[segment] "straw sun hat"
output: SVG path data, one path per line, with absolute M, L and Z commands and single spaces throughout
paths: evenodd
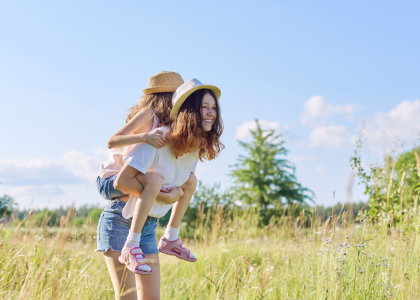
M 220 89 L 215 86 L 209 85 L 204 85 L 197 79 L 194 78 L 187 81 L 178 88 L 176 90 L 172 98 L 172 103 L 173 107 L 170 114 L 170 119 L 175 119 L 178 112 L 180 108 L 186 99 L 194 92 L 201 89 L 207 89 L 212 91 L 215 93 L 217 100 L 219 100 L 221 93 Z
M 153 93 L 171 92 L 175 92 L 177 88 L 181 86 L 184 82 L 180 74 L 174 72 L 166 71 L 162 71 L 150 77 L 148 81 L 148 88 L 142 90 L 145 95 Z

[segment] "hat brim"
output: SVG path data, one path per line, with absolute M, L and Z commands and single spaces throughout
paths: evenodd
M 209 85 L 200 85 L 189 90 L 180 96 L 177 100 L 171 111 L 170 115 L 170 119 L 173 120 L 175 119 L 178 113 L 178 112 L 182 105 L 189 96 L 194 92 L 201 89 L 207 89 L 213 91 L 215 94 L 217 99 L 216 100 L 218 101 L 221 95 L 221 93 L 220 89 L 215 86 Z
M 177 88 L 178 87 L 162 86 L 160 87 L 156 87 L 144 89 L 142 91 L 145 95 L 153 93 L 171 92 L 175 92 Z

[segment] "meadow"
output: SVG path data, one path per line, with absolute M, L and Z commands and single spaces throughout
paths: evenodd
M 360 212 L 356 221 L 342 213 L 331 216 L 324 222 L 317 218 L 313 208 L 293 216 L 285 214 L 276 219 L 273 217 L 267 226 L 258 226 L 260 216 L 256 209 L 226 210 L 221 206 L 208 210 L 199 209 L 196 226 L 188 231 L 189 239 L 184 241 L 198 257 L 198 262 L 192 264 L 161 254 L 162 281 L 161 294 L 163 299 L 386 299 L 420 299 L 418 226 L 420 217 L 416 209 L 412 209 L 405 214 L 405 218 L 396 226 L 391 216 L 385 216 L 374 223 L 366 213 Z M 112 285 L 101 253 L 95 253 L 96 226 L 87 219 L 84 227 L 73 227 L 68 224 L 73 214 L 70 210 L 66 218 L 62 217 L 60 227 L 53 228 L 45 225 L 36 227 L 31 222 L 33 215 L 29 215 L 18 226 L 12 226 L 3 220 L 1 225 L 0 258 L 0 299 L 114 299 Z M 158 237 L 163 233 L 163 228 L 159 226 Z

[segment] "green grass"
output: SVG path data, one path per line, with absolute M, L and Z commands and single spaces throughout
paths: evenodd
M 311 229 L 299 226 L 311 218 L 303 213 L 299 218 L 284 217 L 262 228 L 257 227 L 258 215 L 252 210 L 231 214 L 225 214 L 220 208 L 205 216 L 202 212 L 194 231 L 190 231 L 192 239 L 183 241 L 198 256 L 198 263 L 189 263 L 161 254 L 162 282 L 161 289 L 162 299 L 386 299 L 420 299 L 419 266 L 418 215 L 414 213 L 398 228 L 389 225 L 385 220 L 380 224 L 374 224 L 357 225 L 344 221 L 339 228 L 338 218 L 334 217 L 325 223 L 313 222 Z M 101 253 L 95 253 L 95 225 L 87 225 L 82 229 L 63 227 L 59 229 L 47 228 L 32 228 L 30 217 L 19 230 L 14 232 L 15 228 L 4 226 L 1 234 L 3 242 L 0 252 L 0 299 L 114 299 L 112 285 Z M 159 227 L 158 237 L 164 232 Z M 357 243 L 365 246 L 356 247 Z

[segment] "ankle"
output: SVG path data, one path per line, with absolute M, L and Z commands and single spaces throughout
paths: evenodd
M 124 247 L 126 248 L 130 248 L 139 247 L 141 238 L 141 233 L 137 234 L 138 233 L 133 232 L 130 230 L 125 243 Z
M 179 227 L 177 228 L 172 227 L 168 225 L 163 236 L 168 240 L 170 241 L 174 241 L 178 239 L 179 237 Z

